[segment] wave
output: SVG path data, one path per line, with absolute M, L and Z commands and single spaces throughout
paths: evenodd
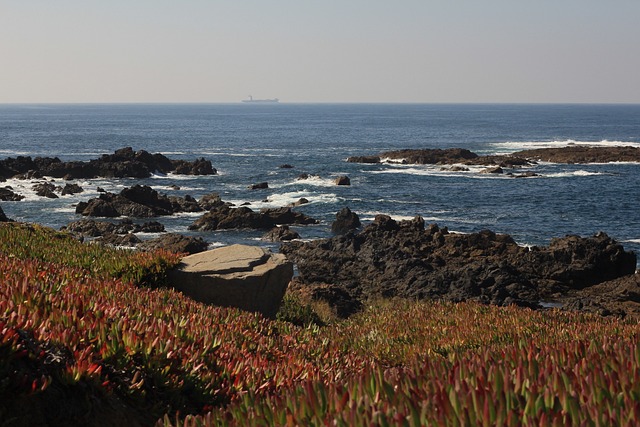
M 302 185 L 300 184 L 322 187 L 336 187 L 335 178 L 324 178 L 315 175 L 311 175 L 307 178 L 303 179 L 298 179 L 292 182 L 279 185 L 282 187 L 294 185 Z
M 594 176 L 603 176 L 612 175 L 611 173 L 599 172 L 595 172 L 583 170 L 578 170 L 574 171 L 562 172 L 547 174 L 543 175 L 546 177 L 553 178 L 581 177 Z
M 325 204 L 334 204 L 343 200 L 333 193 L 317 193 L 305 191 L 293 191 L 295 192 L 277 193 L 269 195 L 267 199 L 256 201 L 249 201 L 250 205 L 247 205 L 250 209 L 255 210 L 265 208 L 276 208 L 290 205 L 305 197 L 310 203 L 300 205 L 304 207 L 308 204 L 318 203 Z M 246 202 L 242 200 L 228 200 L 238 206 Z
M 571 139 L 567 139 L 565 140 L 541 141 L 512 141 L 492 143 L 488 144 L 491 148 L 495 150 L 494 154 L 505 154 L 525 150 L 548 148 L 560 148 L 570 146 L 614 147 L 618 147 L 623 146 L 640 148 L 640 143 L 636 142 L 622 141 L 615 140 L 587 141 L 578 141 Z
M 381 174 L 401 174 L 421 176 L 448 177 L 457 178 L 461 177 L 475 179 L 493 179 L 510 178 L 510 176 L 503 174 L 482 174 L 481 171 L 487 168 L 486 166 L 466 166 L 470 171 L 457 171 L 443 170 L 441 166 L 434 167 L 430 166 L 421 168 L 414 165 L 410 167 L 404 167 L 400 168 L 393 164 L 393 168 L 375 171 L 361 171 L 362 173 Z

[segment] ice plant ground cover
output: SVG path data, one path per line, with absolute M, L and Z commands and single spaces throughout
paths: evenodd
M 640 327 L 637 322 L 561 311 L 534 311 L 513 307 L 392 300 L 374 301 L 357 316 L 325 326 L 297 326 L 285 320 L 270 320 L 251 313 L 199 304 L 162 285 L 165 270 L 176 263 L 179 257 L 165 252 L 139 253 L 88 245 L 51 230 L 32 225 L 4 224 L 0 228 L 0 419 L 4 423 L 30 424 L 175 425 L 637 425 L 640 421 Z

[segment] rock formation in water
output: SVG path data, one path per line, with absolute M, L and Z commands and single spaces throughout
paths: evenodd
M 152 154 L 143 150 L 135 151 L 130 147 L 126 147 L 87 162 L 75 161 L 64 162 L 57 158 L 19 156 L 15 158 L 7 158 L 0 161 L 0 177 L 8 178 L 16 176 L 21 176 L 25 178 L 40 178 L 44 176 L 69 179 L 83 179 L 100 177 L 113 178 L 131 177 L 136 178 L 147 178 L 154 172 L 193 175 L 209 175 L 217 173 L 210 161 L 200 158 L 190 162 L 183 160 L 172 160 L 161 154 Z

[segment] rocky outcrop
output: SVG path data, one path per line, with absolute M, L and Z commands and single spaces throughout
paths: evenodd
M 338 176 L 334 181 L 336 185 L 341 185 L 348 186 L 352 183 L 350 183 L 350 179 L 348 176 L 344 175 L 340 176 Z
M 331 229 L 333 233 L 338 234 L 345 234 L 356 229 L 360 227 L 361 224 L 358 215 L 350 210 L 347 206 L 339 211 L 336 215 L 336 220 L 332 224 Z
M 446 165 L 457 164 L 474 165 L 497 166 L 511 168 L 524 166 L 532 164 L 523 157 L 515 155 L 485 156 L 481 156 L 469 150 L 460 148 L 450 148 L 448 149 L 406 149 L 383 152 L 378 156 L 361 156 L 351 157 L 347 159 L 348 162 L 369 163 L 377 163 L 382 159 L 387 159 L 392 162 L 397 162 L 405 164 L 419 164 Z
M 347 162 L 354 163 L 366 163 L 373 164 L 380 163 L 381 159 L 380 156 L 353 156 L 348 158 L 347 157 Z
M 300 212 L 294 211 L 289 207 L 284 207 L 280 208 L 269 208 L 261 209 L 260 213 L 270 218 L 276 225 L 293 224 L 305 225 L 316 224 L 318 223 L 318 221 Z
M 147 186 L 137 185 L 123 189 L 119 194 L 107 193 L 101 193 L 98 198 L 91 199 L 87 202 L 80 202 L 76 207 L 76 213 L 86 216 L 99 217 L 113 217 L 124 216 L 144 218 L 169 215 L 180 212 L 199 212 L 205 209 L 194 199 L 188 195 L 183 198 L 174 196 L 168 197 Z
M 14 192 L 11 188 L 12 187 L 3 187 L 5 188 L 0 188 L 0 201 L 19 201 L 25 198 L 24 197 L 24 196 Z
M 189 230 L 208 231 L 212 231 L 226 229 L 241 229 L 245 228 L 254 229 L 262 229 L 266 230 L 274 227 L 275 223 L 271 218 L 266 215 L 255 212 L 249 208 L 242 206 L 235 209 L 225 205 L 221 206 L 215 207 L 192 223 L 188 228 Z
M 538 302 L 553 295 L 565 293 L 572 289 L 580 289 L 635 272 L 636 255 L 625 251 L 620 245 L 603 233 L 589 238 L 570 236 L 553 240 L 549 247 L 529 248 L 518 246 L 510 236 L 486 231 L 470 234 L 452 234 L 434 224 L 426 228 L 420 216 L 411 221 L 396 222 L 387 216 L 380 215 L 360 233 L 311 242 L 293 242 L 283 244 L 281 251 L 297 264 L 301 283 L 311 287 L 328 284 L 338 286 L 355 299 L 363 301 L 372 296 L 444 299 L 454 301 L 472 300 L 500 305 L 513 304 L 537 308 Z
M 271 229 L 277 225 L 292 224 L 316 224 L 317 220 L 295 211 L 288 207 L 271 209 L 263 209 L 258 213 L 245 206 L 233 208 L 224 204 L 215 206 L 208 212 L 189 226 L 189 230 L 212 231 L 226 229 L 261 229 L 266 230 Z
M 38 196 L 43 197 L 50 198 L 54 199 L 59 197 L 55 193 L 55 191 L 59 190 L 54 184 L 47 182 L 42 182 L 44 183 L 39 183 L 32 186 L 32 188 Z
M 566 147 L 537 149 L 521 151 L 513 154 L 514 156 L 541 161 L 559 163 L 567 163 L 571 164 L 578 163 L 582 164 L 589 163 L 630 162 L 640 162 L 640 148 L 634 147 L 626 147 L 614 146 L 610 147 L 596 146 L 571 145 Z
M 0 177 L 7 178 L 20 175 L 31 178 L 39 178 L 43 176 L 49 176 L 68 179 L 105 177 L 109 178 L 118 177 L 146 178 L 150 176 L 152 172 L 197 175 L 208 175 L 217 173 L 208 160 L 201 158 L 191 162 L 183 160 L 172 160 L 161 154 L 152 154 L 143 150 L 135 151 L 130 147 L 126 147 L 87 162 L 75 161 L 64 162 L 57 158 L 26 157 L 22 156 L 0 160 Z
M 269 188 L 268 183 L 266 182 L 260 182 L 262 183 L 258 183 L 250 185 L 248 188 L 252 190 L 262 189 L 266 189 Z
M 240 245 L 232 245 L 184 257 L 177 269 L 168 272 L 170 283 L 178 290 L 198 301 L 215 305 L 235 307 L 250 311 L 255 311 L 269 317 L 275 317 L 289 282 L 293 275 L 293 266 L 283 255 L 271 253 L 259 247 Z
M 289 241 L 300 238 L 300 236 L 296 231 L 290 230 L 288 226 L 284 225 L 279 227 L 275 227 L 262 236 L 262 240 L 267 241 L 276 242 Z
M 629 317 L 640 321 L 640 274 L 631 274 L 620 278 L 608 281 L 578 290 L 573 290 L 553 300 L 553 304 L 564 309 L 573 310 L 577 310 L 595 313 L 602 315 L 613 315 L 621 317 Z
M 61 194 L 63 195 L 67 195 L 81 193 L 84 191 L 78 184 L 68 183 L 62 188 Z
M 9 220 L 6 216 L 4 212 L 0 206 L 0 222 L 8 222 Z
M 84 237 L 97 237 L 109 234 L 115 234 L 138 233 L 142 232 L 149 233 L 160 233 L 165 231 L 165 227 L 161 223 L 154 221 L 138 224 L 128 219 L 123 220 L 119 222 L 99 221 L 91 219 L 84 219 L 72 222 L 60 229 Z
M 205 251 L 208 247 L 208 243 L 199 237 L 187 236 L 176 233 L 167 233 L 157 238 L 144 241 L 138 245 L 138 249 L 149 251 L 160 249 L 164 249 L 176 253 L 196 254 Z

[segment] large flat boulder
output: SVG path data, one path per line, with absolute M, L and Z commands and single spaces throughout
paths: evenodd
M 279 307 L 288 285 L 293 275 L 293 265 L 281 254 L 273 254 L 265 249 L 256 246 L 238 245 L 231 245 L 191 255 L 182 259 L 180 265 L 169 273 L 170 282 L 178 290 L 198 301 L 215 305 L 235 307 L 250 311 L 257 311 L 269 317 L 274 317 Z

